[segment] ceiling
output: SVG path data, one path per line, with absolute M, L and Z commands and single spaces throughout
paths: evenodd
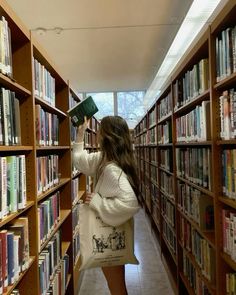
M 31 29 L 38 40 L 56 65 L 64 79 L 69 79 L 74 91 L 85 92 L 140 90 L 145 90 L 149 87 L 163 60 L 191 4 L 193 0 L 63 0 L 6 0 L 29 29 Z M 36 29 L 40 27 L 46 29 L 43 35 L 39 35 Z M 59 34 L 54 30 L 55 26 L 64 29 Z

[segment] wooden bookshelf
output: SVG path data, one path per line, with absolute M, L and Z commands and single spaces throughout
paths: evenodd
M 6 229 L 19 218 L 28 217 L 29 249 L 30 257 L 27 268 L 19 274 L 19 278 L 11 285 L 7 289 L 4 295 L 11 294 L 14 289 L 19 289 L 20 293 L 30 295 L 40 294 L 40 263 L 45 251 L 50 251 L 49 246 L 58 235 L 61 242 L 60 249 L 61 255 L 56 270 L 60 271 L 62 259 L 69 262 L 68 273 L 65 284 L 65 295 L 78 294 L 79 287 L 80 263 L 79 248 L 76 262 L 73 256 L 74 250 L 74 238 L 72 224 L 72 213 L 75 206 L 79 206 L 79 202 L 86 190 L 86 176 L 79 172 L 73 175 L 72 158 L 73 136 L 70 120 L 66 112 L 70 107 L 70 96 L 78 103 L 81 99 L 75 92 L 69 82 L 65 79 L 44 50 L 5 1 L 1 0 L 0 7 L 1 16 L 7 21 L 11 34 L 11 49 L 12 53 L 6 61 L 12 59 L 12 64 L 7 64 L 6 69 L 12 69 L 12 73 L 0 73 L 0 83 L 2 94 L 5 90 L 8 96 L 4 97 L 9 105 L 11 120 L 0 122 L 0 124 L 8 124 L 5 133 L 0 134 L 0 144 L 2 135 L 3 140 L 0 146 L 1 158 L 8 164 L 8 156 L 15 159 L 21 157 L 25 159 L 26 190 L 26 201 L 23 208 L 17 203 L 18 208 L 16 212 L 9 207 L 9 213 L 0 220 L 0 230 Z M 52 210 L 60 212 L 60 217 L 40 246 L 41 233 L 40 208 L 43 204 L 51 204 Z M 93 117 L 88 131 L 90 135 L 86 143 L 93 151 L 97 149 L 97 131 L 100 123 Z M 72 184 L 76 179 L 78 195 L 74 204 L 72 202 Z M 20 135 L 21 141 L 17 142 L 15 130 L 10 126 L 10 122 L 20 126 Z M 10 100 L 15 92 L 18 117 L 16 117 L 15 103 Z M 52 204 L 49 199 L 55 195 L 61 200 Z M 45 163 L 38 161 L 38 157 L 46 158 Z M 40 117 L 37 116 L 36 108 L 41 109 Z M 50 282 L 57 275 L 55 271 L 51 276 Z M 38 191 L 38 185 L 42 185 L 42 189 L 40 195 Z M 40 145 L 38 139 L 46 141 Z M 52 164 L 52 154 L 56 160 Z M 51 161 L 46 170 L 46 162 Z M 9 135 L 9 144 L 6 142 Z M 47 174 L 50 168 L 51 174 Z M 22 169 L 19 173 L 24 173 Z
M 223 212 L 236 216 L 236 186 L 234 187 L 235 180 L 230 179 L 230 174 L 235 168 L 235 157 L 236 141 L 235 136 L 229 138 L 225 137 L 229 133 L 221 133 L 225 123 L 220 98 L 225 90 L 236 89 L 236 65 L 230 67 L 230 63 L 225 61 L 225 55 L 220 69 L 217 60 L 217 51 L 218 41 L 231 32 L 236 25 L 235 17 L 236 9 L 236 0 L 227 1 L 222 9 L 209 26 L 204 28 L 172 74 L 171 80 L 166 83 L 157 99 L 137 125 L 134 130 L 137 163 L 140 179 L 141 202 L 145 204 L 149 198 L 147 187 L 151 188 L 154 183 L 156 184 L 156 196 L 159 200 L 159 207 L 151 200 L 151 208 L 145 212 L 153 219 L 151 215 L 153 208 L 161 211 L 165 202 L 169 202 L 168 206 L 173 209 L 176 223 L 174 227 L 165 220 L 169 220 L 163 213 L 159 212 L 160 222 L 159 242 L 162 256 L 164 263 L 168 269 L 172 283 L 177 294 L 203 294 L 198 292 L 198 288 L 192 288 L 191 276 L 184 276 L 185 252 L 200 281 L 201 288 L 207 289 L 209 294 L 216 295 L 226 294 L 226 274 L 236 273 L 236 263 L 230 255 L 223 252 L 224 246 L 224 235 L 228 228 L 223 228 Z M 193 254 L 180 243 L 182 219 L 207 243 L 214 258 L 215 266 L 212 271 L 215 275 L 215 282 L 211 282 L 206 279 Z M 190 192 L 193 199 L 193 193 L 202 198 L 206 197 L 212 209 L 211 223 L 214 219 L 213 231 L 204 230 L 181 208 L 180 203 L 184 194 L 184 200 L 190 200 Z M 158 115 L 157 126 L 164 125 L 168 122 L 171 135 L 170 142 L 159 142 L 156 147 L 147 146 L 150 113 L 155 107 Z M 206 121 L 201 122 L 204 133 L 192 125 L 190 130 L 179 129 L 188 124 L 187 120 L 194 115 L 195 126 L 200 126 L 198 121 L 198 112 L 206 112 L 209 107 L 209 114 Z M 169 177 L 173 177 L 173 186 L 174 198 L 169 199 L 167 194 L 161 185 L 161 173 L 165 175 L 165 179 L 169 182 Z M 176 254 L 173 258 L 173 251 L 169 241 L 164 234 L 166 223 L 176 237 L 177 245 Z M 156 154 L 157 176 L 155 182 L 150 176 L 150 172 L 152 160 L 145 158 L 145 153 Z M 197 168 L 203 181 L 198 182 L 196 175 L 191 172 Z M 200 157 L 204 149 L 205 158 L 194 159 L 193 154 Z M 233 220 L 228 217 L 227 226 L 234 226 Z M 185 169 L 183 174 L 179 173 L 178 169 Z M 190 76 L 195 77 L 190 85 Z M 229 122 L 235 122 L 229 115 Z M 170 169 L 163 168 L 167 166 L 171 163 Z M 154 219 L 153 226 L 158 227 Z M 160 138 L 157 130 L 156 137 Z M 160 198 L 161 193 L 166 197 Z M 201 67 L 201 74 L 197 72 Z M 235 56 L 232 61 L 236 63 Z M 231 97 L 235 97 L 231 91 Z M 193 132 L 190 136 L 187 132 Z M 151 147 L 157 151 L 151 151 Z M 149 148 L 149 152 L 144 151 Z M 224 102 L 226 106 L 226 97 Z

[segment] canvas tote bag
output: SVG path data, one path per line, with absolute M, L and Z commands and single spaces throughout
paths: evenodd
M 115 227 L 105 224 L 98 215 L 97 212 L 92 209 L 86 204 L 80 204 L 79 214 L 80 234 L 80 242 L 81 262 L 80 270 L 89 268 L 111 266 L 130 264 L 137 264 L 139 263 L 134 254 L 134 223 L 132 218 L 120 226 Z

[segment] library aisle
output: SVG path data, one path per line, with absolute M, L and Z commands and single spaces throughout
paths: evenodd
M 151 227 L 143 209 L 135 216 L 135 252 L 140 264 L 138 265 L 126 265 L 126 282 L 129 295 L 155 295 L 159 294 L 164 295 L 174 295 L 162 262 L 152 233 L 151 232 Z M 104 276 L 100 269 L 91 269 L 85 271 L 82 282 L 79 294 L 77 295 L 110 295 Z

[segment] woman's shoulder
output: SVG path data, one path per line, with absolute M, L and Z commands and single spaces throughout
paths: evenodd
M 107 177 L 118 177 L 122 175 L 120 174 L 124 174 L 122 169 L 114 162 L 108 162 L 105 166 L 103 172 L 104 170 L 104 175 Z

